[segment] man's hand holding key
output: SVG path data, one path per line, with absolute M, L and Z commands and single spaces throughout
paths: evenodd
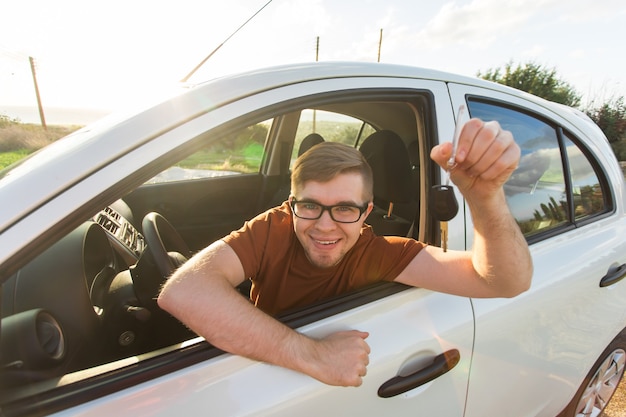
M 494 121 L 486 122 L 476 119 L 472 119 L 459 126 L 460 132 L 457 143 L 446 142 L 434 147 L 431 152 L 431 158 L 443 168 L 447 170 L 451 180 L 459 189 L 471 208 L 475 223 L 479 220 L 483 209 L 487 213 L 492 212 L 493 205 L 506 204 L 502 187 L 518 165 L 521 152 L 519 146 L 515 143 L 511 133 L 501 129 L 499 123 Z M 453 197 L 453 191 L 451 187 L 444 185 L 434 187 L 431 197 L 431 209 L 434 204 L 443 208 L 443 203 L 434 199 L 448 200 Z M 451 209 L 442 208 L 442 213 L 433 213 L 435 218 L 440 221 L 442 236 L 442 247 L 447 250 L 447 223 L 454 215 L 448 216 Z

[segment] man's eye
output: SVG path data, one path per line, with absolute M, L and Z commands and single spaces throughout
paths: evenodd
M 351 206 L 336 206 L 335 209 L 338 212 L 352 212 L 356 210 L 356 208 Z
M 319 208 L 320 207 L 316 204 L 312 203 L 303 203 L 302 206 L 303 209 L 308 210 L 315 210 Z

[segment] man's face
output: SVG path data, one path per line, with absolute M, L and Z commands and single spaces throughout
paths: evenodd
M 344 256 L 356 243 L 360 235 L 360 231 L 366 218 L 373 206 L 370 201 L 365 212 L 356 223 L 340 223 L 333 220 L 327 210 L 323 212 L 321 217 L 316 220 L 307 220 L 293 216 L 295 233 L 303 247 L 308 258 L 312 264 L 322 268 L 332 267 L 341 261 Z M 363 199 L 363 182 L 361 176 L 356 173 L 347 173 L 338 175 L 328 182 L 323 182 L 308 181 L 301 189 L 296 191 L 295 200 L 313 202 L 326 206 L 343 205 L 363 206 L 367 203 Z

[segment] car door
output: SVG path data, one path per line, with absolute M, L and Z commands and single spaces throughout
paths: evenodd
M 591 141 L 585 132 L 548 108 L 511 95 L 465 85 L 451 84 L 449 88 L 455 106 L 466 104 L 472 117 L 499 121 L 503 128 L 511 131 L 522 150 L 520 165 L 505 187 L 508 203 L 529 242 L 534 264 L 534 276 L 530 291 L 512 299 L 472 300 L 476 316 L 476 346 L 469 389 L 466 416 L 508 415 L 512 409 L 519 416 L 553 416 L 558 414 L 573 396 L 591 366 L 611 340 L 624 326 L 625 312 L 623 308 L 624 281 L 609 287 L 600 287 L 601 280 L 626 261 L 625 223 L 618 198 L 621 173 L 611 168 L 617 165 Z M 593 330 L 599 328 L 606 329 L 600 333 Z
M 367 341 L 371 348 L 370 363 L 363 385 L 357 388 L 330 387 L 307 376 L 281 368 L 221 352 L 201 340 L 194 339 L 156 351 L 133 356 L 69 374 L 55 381 L 49 388 L 38 386 L 35 397 L 25 392 L 18 400 L 3 404 L 3 412 L 10 414 L 48 414 L 54 410 L 59 415 L 169 416 L 173 414 L 230 416 L 259 415 L 373 415 L 392 414 L 396 416 L 421 414 L 430 415 L 463 416 L 474 338 L 472 305 L 468 299 L 390 283 L 385 283 L 331 300 L 282 318 L 286 324 L 311 337 L 320 337 L 339 330 L 354 329 L 370 332 Z M 55 199 L 54 203 L 62 208 L 64 199 L 71 200 L 78 187 L 96 196 L 111 189 L 109 181 L 136 181 L 158 174 L 160 158 L 171 162 L 171 152 L 210 130 L 268 119 L 276 109 L 313 107 L 326 97 L 346 101 L 352 96 L 379 94 L 425 95 L 430 97 L 430 122 L 435 128 L 435 137 L 429 138 L 429 147 L 439 137 L 453 137 L 453 117 L 445 84 L 440 82 L 378 77 L 357 77 L 304 82 L 265 91 L 225 105 L 217 111 L 207 113 L 150 140 L 95 172 Z M 450 247 L 463 247 L 463 220 L 460 216 L 452 222 Z M 431 229 L 431 220 L 422 218 L 422 230 Z M 436 179 L 424 175 L 424 182 L 429 184 Z M 424 172 L 436 172 L 426 163 Z
M 353 415 L 374 416 L 390 414 L 395 416 L 430 415 L 463 416 L 468 374 L 471 359 L 472 329 L 470 304 L 467 299 L 439 294 L 419 289 L 409 289 L 323 320 L 301 327 L 297 330 L 312 337 L 320 337 L 338 330 L 357 329 L 370 332 L 367 342 L 371 349 L 368 373 L 359 388 L 330 387 L 307 376 L 282 368 L 226 354 L 185 366 L 196 355 L 202 358 L 208 348 L 204 342 L 186 347 L 187 351 L 174 352 L 162 366 L 170 368 L 168 374 L 62 412 L 56 415 L 106 415 L 129 416 L 146 415 L 155 416 L 188 415 L 237 416 L 260 415 L 285 416 Z M 418 378 L 420 369 L 434 379 L 410 389 L 400 387 L 406 381 L 393 381 L 399 375 Z M 380 397 L 379 391 L 386 382 L 390 387 L 389 398 Z M 446 361 L 452 369 L 440 376 L 446 369 Z

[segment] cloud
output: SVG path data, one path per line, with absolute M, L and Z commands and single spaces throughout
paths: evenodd
M 486 48 L 501 36 L 512 33 L 527 24 L 533 15 L 542 9 L 542 5 L 547 1 L 538 1 L 531 4 L 523 0 L 475 0 L 465 5 L 459 5 L 455 2 L 446 3 L 417 36 L 419 42 L 430 47 L 443 47 L 451 45 L 468 45 L 480 49 Z
M 521 52 L 521 55 L 526 59 L 533 60 L 537 58 L 538 57 L 545 55 L 546 51 L 546 48 L 542 45 L 533 45 L 532 47 L 525 50 Z
M 622 0 L 597 0 L 592 3 L 586 0 L 571 0 L 567 2 L 567 7 L 558 7 L 563 5 L 561 1 L 557 0 L 550 1 L 556 10 L 557 6 L 560 16 L 559 20 L 570 23 L 581 23 L 598 20 L 605 20 L 622 19 L 626 14 L 626 7 Z

